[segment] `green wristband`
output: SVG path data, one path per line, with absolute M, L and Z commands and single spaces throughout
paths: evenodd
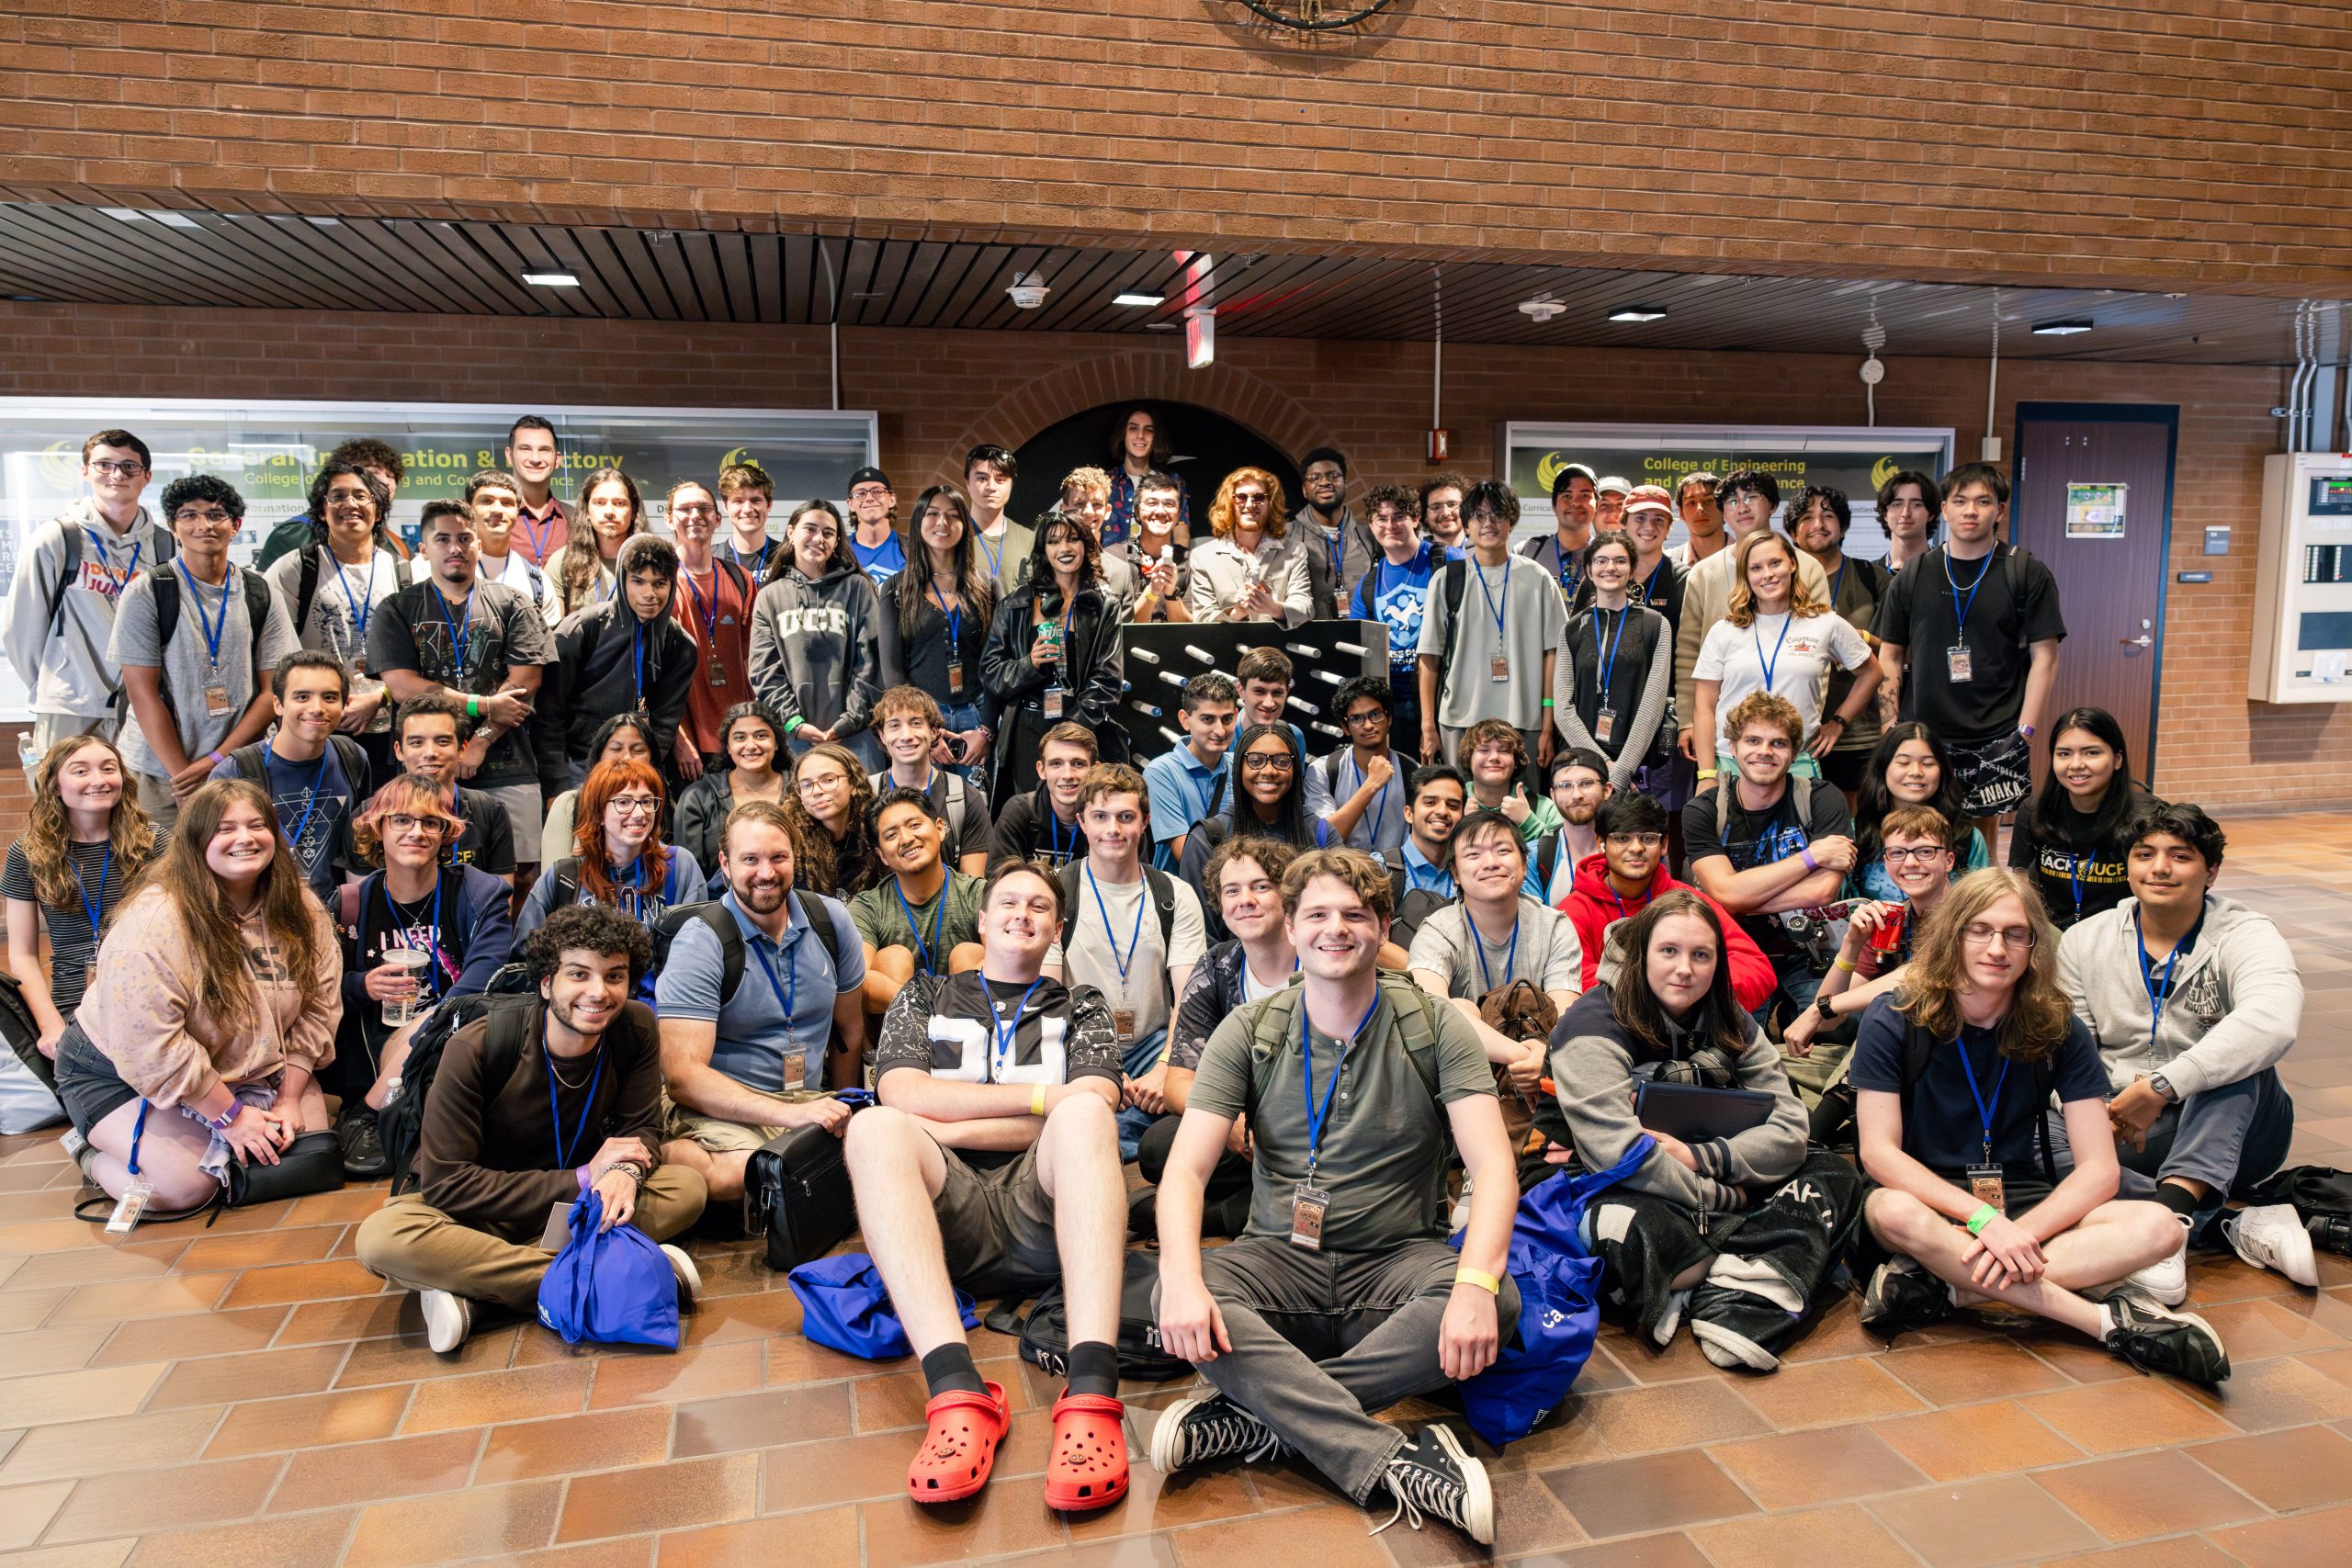
M 1981 1236 L 1982 1229 L 1994 1219 L 2000 1217 L 2000 1211 L 1989 1203 L 1984 1203 L 1965 1223 L 1965 1227 L 1972 1235 Z
M 804 717 L 797 716 L 785 724 L 785 734 L 788 737 L 805 725 L 806 721 Z
M 478 718 L 480 715 L 479 699 L 473 696 L 469 696 L 466 705 L 466 710 L 469 716 Z

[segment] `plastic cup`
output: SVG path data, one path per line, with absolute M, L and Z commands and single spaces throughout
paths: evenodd
M 397 1029 L 425 1016 L 433 1005 L 424 985 L 424 976 L 431 960 L 428 952 L 402 948 L 389 950 L 382 954 L 383 962 L 405 971 L 411 984 L 411 994 L 404 998 L 383 1003 L 383 1017 L 386 1026 Z

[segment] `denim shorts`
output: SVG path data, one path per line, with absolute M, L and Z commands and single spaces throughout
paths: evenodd
M 110 1061 L 90 1041 L 78 1025 L 70 1025 L 60 1039 L 55 1062 L 58 1097 L 75 1131 L 86 1137 L 92 1127 L 124 1104 L 140 1098 L 138 1091 L 121 1078 Z

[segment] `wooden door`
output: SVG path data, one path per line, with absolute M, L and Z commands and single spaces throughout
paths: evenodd
M 2062 647 L 2058 679 L 2043 720 L 2045 726 L 2079 705 L 2103 707 L 2116 716 L 2131 747 L 2132 772 L 2143 781 L 2152 778 L 2160 735 L 2156 727 L 2178 410 L 2173 405 L 2021 402 L 2018 410 L 2010 538 L 2046 563 L 2056 577 L 2068 635 Z M 2120 520 L 2102 510 L 2109 499 L 2099 487 L 2122 486 Z M 2046 770 L 2047 734 L 2036 747 L 2036 777 Z

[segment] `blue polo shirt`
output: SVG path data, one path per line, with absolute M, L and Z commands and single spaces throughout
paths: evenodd
M 1201 763 L 1187 743 L 1150 760 L 1143 770 L 1151 805 L 1151 829 L 1154 841 L 1152 863 L 1161 870 L 1177 870 L 1177 861 L 1170 849 L 1173 840 L 1183 836 L 1206 817 L 1218 777 L 1226 771 L 1225 759 L 1215 764 Z
M 1401 848 L 1402 863 L 1406 872 L 1406 890 L 1431 890 L 1449 899 L 1459 897 L 1457 884 L 1450 870 L 1437 866 L 1423 857 L 1408 835 Z M 1540 872 L 1530 847 L 1528 869 L 1521 887 L 1525 895 L 1541 902 L 1545 902 L 1545 890 L 1541 884 Z
M 773 942 L 742 912 L 730 890 L 718 900 L 741 930 L 746 947 L 743 976 L 733 998 L 721 1005 L 723 954 L 718 936 L 701 921 L 689 922 L 674 938 L 655 988 L 655 1010 L 661 1017 L 714 1022 L 718 1028 L 711 1066 L 730 1078 L 763 1093 L 780 1093 L 791 1089 L 821 1089 L 835 1000 L 840 992 L 860 986 L 865 975 L 861 939 L 844 906 L 822 895 L 816 901 L 832 922 L 841 956 L 838 972 L 805 919 L 797 893 L 787 895 L 785 908 L 788 919 L 780 942 Z M 784 1081 L 786 1057 L 795 1053 L 802 1055 L 802 1080 L 789 1085 Z

